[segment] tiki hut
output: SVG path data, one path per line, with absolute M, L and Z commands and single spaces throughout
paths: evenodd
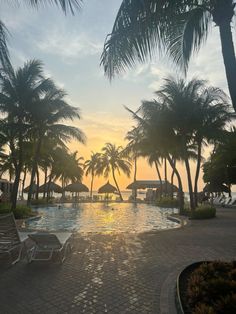
M 77 183 L 73 183 L 68 185 L 64 188 L 65 191 L 78 193 L 83 192 L 89 192 L 89 191 L 88 187 L 80 182 L 75 182 Z
M 99 194 L 105 194 L 105 200 L 108 201 L 109 199 L 109 194 L 113 194 L 113 193 L 117 192 L 117 188 L 109 183 L 109 180 L 107 183 L 99 188 L 98 191 Z
M 63 193 L 63 189 L 57 184 L 53 182 L 48 183 L 44 184 L 39 187 L 39 193 L 49 192 L 50 193 L 54 193 L 52 192 L 59 193 Z

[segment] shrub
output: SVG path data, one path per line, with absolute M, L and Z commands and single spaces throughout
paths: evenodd
M 191 218 L 194 219 L 207 219 L 214 218 L 216 215 L 216 210 L 215 208 L 208 205 L 202 205 L 198 207 L 197 207 L 194 212 L 191 213 Z
M 27 218 L 33 215 L 31 208 L 28 207 L 24 205 L 17 205 L 16 209 L 13 210 L 13 213 L 15 217 L 15 219 L 20 219 Z M 9 203 L 0 203 L 0 214 L 4 214 L 12 212 L 11 208 L 11 204 Z
M 156 205 L 160 207 L 169 208 L 175 208 L 179 207 L 179 203 L 178 199 L 174 198 L 173 199 L 170 197 L 163 197 L 159 200 L 157 200 Z
M 191 212 L 190 208 L 186 208 L 186 207 L 182 209 L 180 209 L 180 215 L 189 216 L 191 216 Z
M 226 313 L 236 313 L 236 282 L 234 279 L 236 267 L 235 263 L 213 262 L 209 263 L 204 263 L 200 265 L 197 269 L 193 271 L 189 278 L 187 288 L 186 295 L 186 299 L 188 300 L 191 313 L 197 314 Z

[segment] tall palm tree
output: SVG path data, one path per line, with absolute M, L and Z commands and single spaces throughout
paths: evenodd
M 135 185 L 135 183 L 137 179 L 137 160 L 140 155 L 140 143 L 142 136 L 142 134 L 141 129 L 137 128 L 138 127 L 133 127 L 132 130 L 128 131 L 126 135 L 125 139 L 129 141 L 125 149 L 129 155 L 130 155 L 134 162 L 134 177 L 133 181 Z M 136 202 L 137 194 L 137 190 L 135 187 L 134 192 L 134 199 Z
M 32 172 L 31 176 L 30 187 L 28 195 L 28 204 L 30 204 L 34 179 L 37 168 L 42 145 L 44 138 L 54 138 L 66 142 L 73 138 L 77 140 L 82 143 L 86 142 L 85 141 L 85 135 L 79 128 L 66 125 L 61 123 L 61 121 L 66 120 L 72 120 L 76 118 L 80 119 L 79 109 L 75 107 L 69 106 L 64 99 L 66 94 L 63 90 L 59 89 L 52 85 L 40 98 L 36 100 L 34 104 L 29 108 L 30 122 L 32 126 L 32 130 L 31 131 L 35 139 L 36 146 L 35 144 L 34 162 L 32 168 Z
M 182 183 L 181 176 L 173 160 L 180 160 L 181 156 L 179 146 L 179 139 L 175 137 L 175 134 L 172 128 L 170 128 L 170 122 L 166 113 L 166 109 L 164 105 L 155 100 L 152 101 L 144 101 L 139 109 L 135 112 L 130 111 L 137 122 L 139 128 L 143 129 L 143 138 L 141 144 L 141 150 L 144 156 L 148 156 L 149 162 L 154 163 L 156 167 L 157 173 L 160 181 L 162 181 L 158 166 L 158 160 L 166 158 L 173 170 L 176 175 L 178 181 L 179 189 L 179 205 L 182 210 L 184 206 L 183 187 Z
M 12 0 L 8 2 L 16 3 L 19 5 L 23 3 L 24 5 L 26 4 L 36 9 L 49 5 L 53 5 L 58 7 L 66 14 L 69 12 L 73 14 L 74 15 L 77 10 L 81 8 L 82 0 L 36 0 L 22 1 Z M 9 57 L 9 53 L 7 45 L 8 33 L 8 31 L 6 27 L 2 21 L 0 21 L 0 62 L 5 69 L 11 66 Z
M 39 99 L 41 94 L 44 93 L 54 85 L 52 81 L 44 79 L 42 75 L 42 63 L 36 60 L 31 60 L 33 61 L 26 62 L 22 68 L 15 70 L 10 66 L 1 71 L 0 76 L 0 110 L 5 116 L 1 123 L 1 128 L 5 134 L 7 134 L 9 146 L 13 160 L 13 162 L 15 169 L 15 179 L 12 194 L 12 207 L 15 208 L 16 204 L 20 175 L 22 171 L 23 163 L 23 146 L 29 135 L 30 121 L 29 110 L 34 102 Z
M 90 173 L 91 175 L 91 179 L 90 194 L 90 198 L 92 198 L 93 187 L 94 179 L 99 164 L 100 158 L 100 153 L 94 153 L 92 152 L 90 159 L 85 161 L 84 166 L 85 171 L 85 175 L 88 176 Z
M 177 80 L 170 78 L 165 80 L 165 84 L 160 91 L 156 92 L 159 101 L 164 103 L 167 110 L 167 115 L 170 125 L 173 130 L 176 137 L 179 137 L 180 141 L 182 155 L 184 160 L 187 174 L 190 198 L 191 208 L 194 209 L 196 205 L 194 200 L 197 200 L 197 187 L 201 162 L 201 156 L 203 141 L 204 138 L 211 139 L 216 139 L 219 134 L 225 126 L 225 122 L 229 120 L 227 98 L 224 92 L 218 88 L 208 87 L 205 81 L 193 79 L 187 83 L 183 80 Z M 193 194 L 194 191 L 192 181 L 192 177 L 189 162 L 190 157 L 197 157 L 197 166 L 195 180 L 195 198 Z M 193 151 L 197 148 L 197 154 Z
M 107 143 L 106 144 L 102 149 L 102 153 L 101 156 L 97 170 L 97 174 L 100 175 L 104 175 L 106 179 L 109 175 L 111 173 L 117 189 L 121 200 L 123 201 L 123 198 L 117 182 L 115 174 L 116 172 L 120 175 L 121 171 L 128 176 L 130 176 L 131 163 L 130 162 L 124 150 L 121 146 L 116 146 L 115 144 Z
M 84 158 L 82 157 L 77 157 L 78 152 L 76 151 L 72 153 L 68 153 L 67 149 L 60 149 L 61 152 L 60 155 L 56 154 L 54 156 L 53 164 L 54 162 L 53 169 L 53 178 L 61 180 L 63 189 L 70 183 L 74 183 L 82 180 L 83 174 L 83 168 L 84 164 L 82 162 Z
M 236 111 L 236 91 L 235 87 L 236 75 L 236 62 L 231 27 L 232 20 L 235 16 L 235 0 L 230 0 L 139 0 L 123 0 L 116 17 L 112 31 L 107 37 L 101 59 L 106 75 L 110 78 L 123 71 L 128 67 L 133 67 L 137 61 L 143 62 L 155 55 L 156 49 L 167 55 L 186 72 L 189 61 L 193 53 L 198 51 L 206 40 L 213 22 L 219 29 L 222 51 L 226 74 L 229 90 L 234 108 Z

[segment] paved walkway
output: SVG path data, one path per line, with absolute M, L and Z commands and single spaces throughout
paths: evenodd
M 27 265 L 24 261 L 6 270 L 0 270 L 0 314 L 15 313 L 19 314 L 50 313 L 79 313 L 93 314 L 108 313 L 112 314 L 139 313 L 145 314 L 158 313 L 175 313 L 173 292 L 177 274 L 185 266 L 194 261 L 214 259 L 225 259 L 230 260 L 236 257 L 236 209 L 223 209 L 218 211 L 216 220 L 195 221 L 182 229 L 135 235 L 131 234 L 104 235 L 94 234 L 85 236 L 77 235 L 76 240 L 76 247 L 71 257 L 68 258 L 62 266 L 49 264 L 33 264 Z

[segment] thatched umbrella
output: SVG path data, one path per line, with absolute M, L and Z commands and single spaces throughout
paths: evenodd
M 76 193 L 76 196 L 75 201 L 77 201 L 79 197 L 79 193 L 82 192 L 89 192 L 89 191 L 88 187 L 80 182 L 78 182 L 70 184 L 64 188 L 64 191 L 67 191 L 72 193 Z
M 72 192 L 80 193 L 81 192 L 89 192 L 89 191 L 88 187 L 80 182 L 78 182 L 70 184 L 64 188 L 65 191 Z
M 34 182 L 33 185 L 32 192 L 33 194 L 37 192 L 37 186 Z M 23 191 L 24 193 L 28 193 L 29 191 L 30 186 L 27 186 Z
M 98 191 L 99 194 L 106 194 L 105 197 L 106 200 L 108 200 L 108 194 L 117 192 L 117 188 L 109 183 L 109 180 L 107 183 L 99 188 Z
M 102 186 L 98 189 L 98 193 L 103 194 L 101 193 L 105 193 L 107 194 L 117 192 L 117 188 L 113 186 L 109 183 L 109 180 L 105 185 Z
M 49 183 L 51 184 L 48 183 L 44 184 L 39 187 L 39 193 L 44 193 L 44 191 L 60 193 L 63 193 L 63 189 L 57 184 L 56 184 L 53 182 Z

